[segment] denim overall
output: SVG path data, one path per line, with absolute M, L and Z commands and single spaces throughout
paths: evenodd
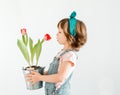
M 45 85 L 45 95 L 70 95 L 70 81 L 72 74 L 72 72 L 69 76 L 61 86 L 58 90 L 57 88 L 56 90 L 55 83 L 46 82 Z M 49 75 L 57 73 L 59 64 L 60 56 L 64 55 L 65 53 L 71 51 L 76 52 L 72 50 L 67 50 L 65 51 L 61 54 L 60 55 L 59 57 L 54 57 L 54 58 L 51 64 L 50 65 L 48 72 L 48 76 Z

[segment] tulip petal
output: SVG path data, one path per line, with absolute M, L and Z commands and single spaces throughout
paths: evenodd
M 49 34 L 45 34 L 44 39 L 47 41 L 51 39 L 51 36 Z

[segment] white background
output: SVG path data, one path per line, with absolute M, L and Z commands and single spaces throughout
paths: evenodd
M 119 44 L 120 38 L 120 31 L 119 27 L 120 23 L 119 0 L 0 0 L 0 62 L 0 95 L 44 95 L 44 88 L 34 91 L 30 91 L 26 89 L 26 87 L 22 71 L 22 67 L 27 65 L 27 64 L 17 46 L 17 41 L 20 37 L 20 29 L 24 27 L 27 28 L 28 33 L 34 40 L 35 43 L 38 38 L 42 38 L 46 32 L 52 35 L 52 40 L 48 42 L 44 43 L 43 48 L 39 62 L 39 65 L 45 66 L 49 64 L 52 60 L 56 53 L 63 47 L 59 45 L 56 40 L 57 26 L 58 21 L 64 18 L 69 17 L 70 14 L 74 9 L 77 13 L 77 18 L 81 20 L 86 24 L 87 28 L 88 39 L 86 45 L 82 48 L 78 54 L 79 58 L 78 62 L 77 67 L 72 78 L 71 89 L 72 95 L 120 95 L 120 42 Z

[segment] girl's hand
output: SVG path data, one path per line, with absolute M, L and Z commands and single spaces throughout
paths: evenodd
M 59 82 L 55 84 L 57 90 L 58 89 L 61 87 L 62 83 L 63 82 Z
M 40 81 L 40 77 L 43 76 L 39 73 L 34 71 L 31 71 L 31 73 L 26 75 L 27 81 L 32 82 L 30 83 L 34 84 Z

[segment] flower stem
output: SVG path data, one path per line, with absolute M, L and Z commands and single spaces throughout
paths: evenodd
M 41 44 L 46 40 L 42 39 Z

